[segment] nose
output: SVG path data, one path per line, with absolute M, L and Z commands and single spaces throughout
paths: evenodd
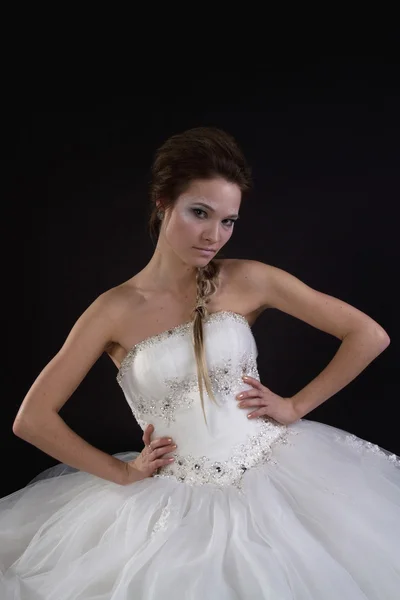
M 204 232 L 204 238 L 211 244 L 217 244 L 219 239 L 219 223 L 213 225 L 209 223 L 209 225 Z

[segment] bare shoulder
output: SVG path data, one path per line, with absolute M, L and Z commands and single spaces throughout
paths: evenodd
M 88 368 L 104 352 L 114 345 L 118 337 L 120 324 L 129 310 L 137 304 L 139 297 L 132 282 L 126 282 L 105 291 L 98 295 L 87 307 L 77 319 L 57 355 L 62 358 L 73 357 L 84 354 L 83 364 Z
M 135 282 L 135 276 L 133 278 L 107 290 L 98 297 L 95 302 L 98 306 L 98 311 L 103 311 L 111 320 L 118 320 L 125 311 L 140 305 L 143 300 L 142 296 Z
M 341 340 L 349 333 L 356 330 L 368 330 L 386 343 L 388 339 L 387 334 L 379 324 L 366 314 L 343 300 L 327 294 L 312 287 L 294 275 L 280 268 L 255 260 L 241 260 L 236 263 L 237 280 L 244 282 L 255 302 L 261 309 L 274 308 L 301 320 L 318 329 L 334 336 Z
M 265 283 L 266 279 L 273 268 L 269 265 L 255 260 L 247 259 L 240 259 L 232 258 L 220 260 L 221 273 L 222 277 L 236 293 L 245 294 L 250 299 L 255 308 L 264 309 L 270 307 L 261 298 L 259 291 L 261 281 Z
M 215 260 L 220 268 L 220 273 L 219 292 L 217 304 L 213 309 L 228 309 L 246 316 L 250 325 L 253 325 L 266 307 L 261 301 L 257 286 L 258 278 L 254 268 L 255 261 L 243 259 L 228 258 Z
M 275 266 L 260 261 L 249 259 L 232 259 L 227 269 L 236 285 L 243 287 L 253 296 L 261 308 L 278 308 L 283 309 L 283 303 L 279 300 L 289 288 L 293 291 L 296 283 L 305 290 L 306 285 L 294 276 L 287 272 Z
M 273 266 L 263 262 L 251 259 L 232 259 L 229 269 L 232 276 L 237 285 L 244 287 L 249 290 L 250 293 L 258 298 L 259 296 L 260 308 L 269 308 L 273 305 L 265 301 L 265 292 L 261 296 L 259 293 L 260 287 L 268 286 L 270 279 L 277 275 L 280 270 Z
M 128 291 L 124 285 L 119 285 L 103 292 L 96 297 L 87 307 L 74 324 L 62 348 L 63 353 L 70 348 L 76 350 L 75 345 L 82 346 L 84 341 L 89 344 L 93 343 L 93 350 L 97 358 L 109 345 L 113 343 L 116 325 L 119 322 L 120 316 L 126 309 L 129 296 Z
M 219 265 L 220 270 L 221 278 L 232 283 L 237 283 L 239 284 L 244 281 L 245 277 L 248 276 L 249 271 L 252 267 L 252 264 L 258 262 L 253 260 L 230 258 L 220 258 L 213 261 Z
M 122 285 L 104 292 L 95 298 L 76 320 L 65 340 L 58 351 L 37 377 L 24 399 L 17 416 L 19 422 L 27 422 L 46 408 L 59 411 L 64 404 L 79 385 L 96 361 L 113 341 L 115 337 L 120 316 L 126 308 L 130 289 Z
M 131 318 L 135 313 L 143 304 L 144 300 L 139 288 L 136 284 L 136 277 L 133 278 L 103 292 L 96 300 L 97 310 L 111 323 L 110 332 L 110 339 L 108 344 L 106 350 L 119 342 L 121 323 L 125 323 L 127 318 Z

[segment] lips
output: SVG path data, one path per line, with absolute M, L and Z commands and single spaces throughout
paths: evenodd
M 193 247 L 196 249 L 201 252 L 208 253 L 208 254 L 212 254 L 216 252 L 216 250 L 208 248 L 203 248 Z

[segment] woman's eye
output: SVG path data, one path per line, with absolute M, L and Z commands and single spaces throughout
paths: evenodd
M 194 208 L 193 211 L 196 216 L 197 217 L 201 219 L 206 218 L 202 216 L 203 215 L 207 215 L 206 211 L 202 210 L 203 209 Z M 229 228 L 233 227 L 234 223 L 235 223 L 236 219 L 225 219 L 223 223 L 229 227 Z M 198 213 L 202 213 L 201 215 Z

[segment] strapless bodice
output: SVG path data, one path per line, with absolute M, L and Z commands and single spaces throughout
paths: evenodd
M 268 458 L 273 443 L 286 437 L 286 427 L 268 418 L 247 419 L 247 415 L 252 409 L 238 408 L 236 395 L 240 392 L 252 388 L 242 380 L 244 374 L 259 380 L 257 365 L 257 346 L 250 327 L 245 317 L 232 311 L 221 311 L 210 314 L 204 321 L 204 341 L 206 360 L 212 388 L 217 404 L 211 400 L 203 386 L 205 418 L 202 411 L 193 342 L 193 323 L 188 322 L 144 340 L 133 347 L 122 362 L 117 379 L 139 425 L 144 429 L 149 422 L 156 428 L 152 437 L 171 436 L 177 445 L 174 463 L 160 469 L 157 476 L 172 476 L 189 483 L 237 484 L 246 470 Z

